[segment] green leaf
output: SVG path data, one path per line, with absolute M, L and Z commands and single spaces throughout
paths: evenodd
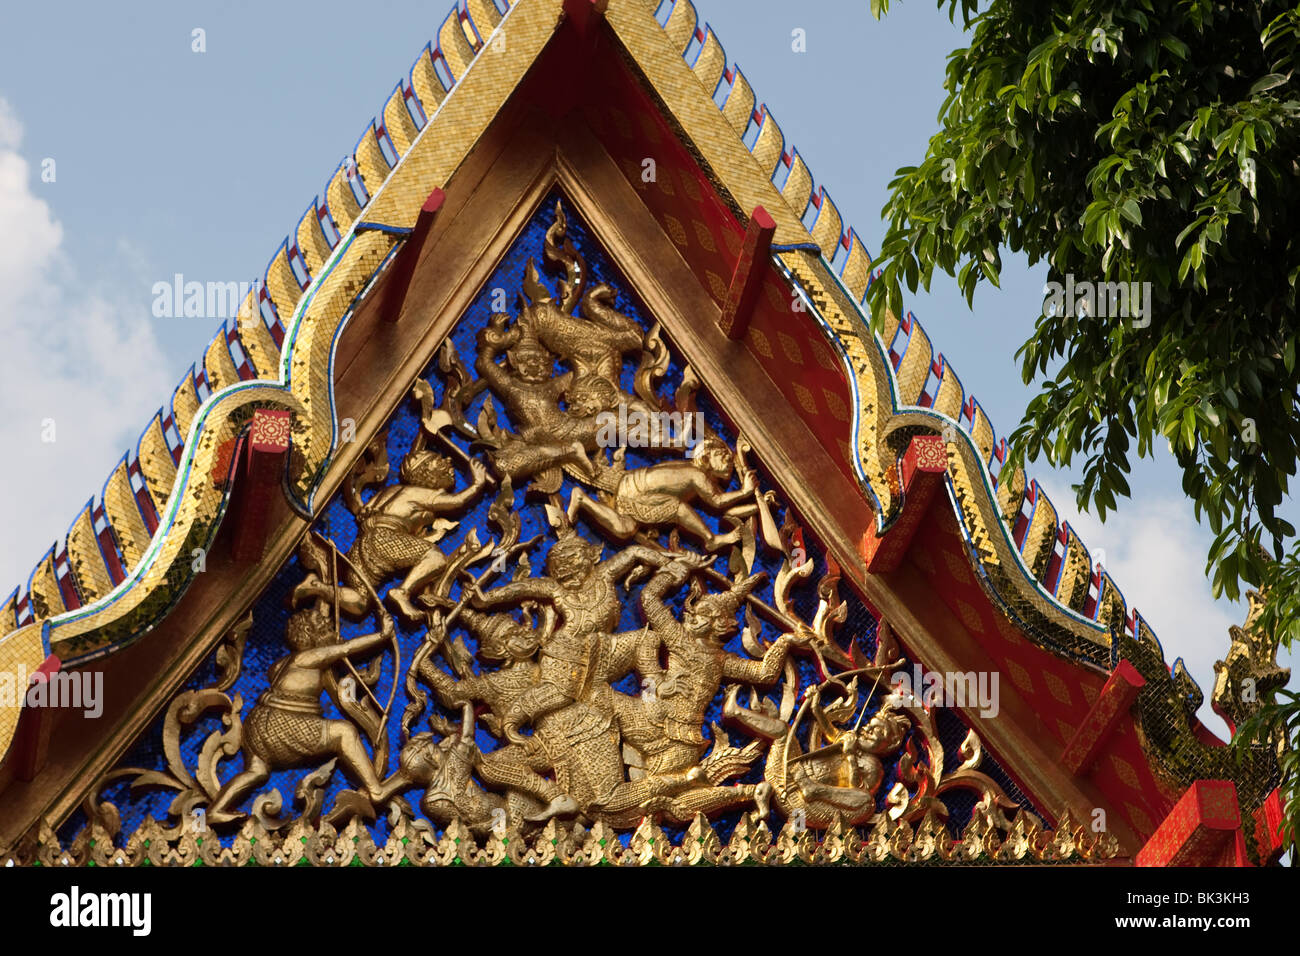
M 1200 216 L 1179 233 L 1174 242 L 1174 248 L 1181 247 L 1185 238 L 1199 226 L 1206 222 L 1210 218 L 1207 216 Z M 1180 272 L 1179 280 L 1182 281 L 1183 276 Z
M 1186 43 L 1171 35 L 1167 35 L 1161 38 L 1161 44 L 1180 59 L 1187 59 L 1190 50 Z
M 1273 73 L 1261 78 L 1252 85 L 1249 92 L 1252 96 L 1258 93 L 1273 89 L 1286 83 L 1289 78 L 1287 74 Z
M 1262 398 L 1263 394 L 1262 384 L 1255 370 L 1250 365 L 1244 365 L 1241 369 L 1241 374 L 1252 394 L 1257 398 Z

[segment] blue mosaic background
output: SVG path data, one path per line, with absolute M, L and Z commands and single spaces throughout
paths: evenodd
M 256 602 L 241 673 L 229 694 L 242 696 L 244 718 L 266 686 L 269 666 L 289 652 L 283 638 L 292 590 L 305 576 L 296 556 L 289 559 Z M 534 258 L 549 288 L 557 289 L 556 275 L 544 270 L 543 240 L 559 195 L 552 195 L 538 209 L 451 335 L 460 358 L 472 369 L 476 334 L 493 315 L 494 290 L 504 288 L 512 317 L 528 259 Z M 629 285 L 568 203 L 563 201 L 570 239 L 586 258 L 590 285 L 605 281 L 618 292 L 614 307 L 649 329 L 652 323 L 645 308 L 629 295 Z M 119 807 L 123 833 L 130 833 L 148 814 L 164 821 L 175 791 L 157 789 L 129 790 L 127 779 L 105 786 L 100 796 Z M 521 487 L 515 490 L 516 511 L 522 522 L 521 541 L 543 533 L 543 539 L 528 553 L 533 575 L 541 574 L 551 538 L 541 501 Z M 846 650 L 852 640 L 869 660 L 876 648 L 876 619 L 846 585 L 840 588 L 849 613 L 837 632 Z M 398 466 L 419 431 L 418 403 L 408 398 L 390 419 L 387 442 L 391 484 L 396 481 Z M 404 672 L 424 636 L 423 630 L 397 618 L 403 666 L 388 728 L 395 750 L 388 770 L 395 769 L 401 716 L 406 703 Z M 356 538 L 358 528 L 340 492 L 328 503 L 314 527 L 346 553 Z M 490 487 L 440 545 L 449 554 L 474 527 L 483 543 L 496 535 L 485 517 L 497 489 Z M 816 583 L 825 570 L 823 551 L 809 529 L 804 529 L 805 547 L 817 567 L 810 579 L 793 593 L 793 604 L 801 618 L 810 622 L 817 608 Z M 165 771 L 161 715 L 126 756 L 121 765 Z M 937 708 L 936 723 L 945 751 L 945 766 L 951 770 L 961 762 L 957 752 L 968 729 L 952 710 Z M 183 738 L 183 758 L 192 772 L 208 734 L 223 729 L 215 712 L 199 720 Z M 276 771 L 256 793 L 278 788 L 286 815 L 297 812 L 293 802 L 296 785 L 312 768 Z M 966 791 L 950 791 L 943 796 L 951 812 L 948 824 L 955 836 L 967 822 L 975 801 Z M 735 431 L 703 391 L 696 397 L 710 427 L 734 448 Z M 780 562 L 760 547 L 754 568 L 768 573 L 755 593 L 769 603 Z M 987 752 L 981 768 L 1025 808 L 1034 809 Z M 628 448 L 627 468 L 648 465 L 678 452 Z M 636 597 L 620 593 L 624 603 L 620 631 L 643 626 Z M 211 655 L 185 685 L 188 690 L 212 685 L 218 672 Z M 682 368 L 675 356 L 659 388 L 671 408 L 671 394 L 681 379 Z M 795 658 L 801 689 L 816 681 L 814 660 L 799 654 Z M 348 638 L 378 630 L 374 616 L 360 623 L 344 618 L 341 631 Z M 394 678 L 390 653 L 374 692 L 380 701 L 387 700 Z M 325 789 L 326 810 L 340 790 L 354 786 L 338 768 Z M 737 811 L 719 817 L 714 826 L 725 842 L 741 813 Z M 721 720 L 723 695 L 719 692 L 705 718 L 705 736 L 712 738 L 710 723 Z M 423 373 L 441 403 L 443 387 L 434 363 Z M 879 806 L 898 775 L 894 762 L 877 793 Z M 632 394 L 636 363 L 629 358 L 623 370 L 623 388 Z M 239 756 L 221 764 L 221 780 L 227 780 L 241 769 Z M 498 743 L 479 723 L 478 744 L 486 753 Z M 630 694 L 639 691 L 639 680 L 634 673 L 614 686 Z M 83 820 L 80 810 L 61 830 L 65 840 L 75 833 Z M 466 418 L 473 424 L 487 396 L 485 390 L 467 410 Z M 763 640 L 770 643 L 780 635 L 774 626 L 760 619 Z M 460 714 L 439 710 L 436 698 L 430 691 L 429 707 L 457 722 Z M 743 782 L 762 780 L 761 757 Z M 417 814 L 420 791 L 411 789 L 404 797 Z M 326 717 L 341 717 L 327 695 L 324 700 Z M 559 498 L 566 502 L 574 483 L 566 476 Z M 377 839 L 384 837 L 387 825 L 382 819 L 371 827 Z M 918 731 L 908 736 L 918 754 L 924 755 Z M 747 739 L 740 731 L 727 727 L 733 745 Z M 726 647 L 744 656 L 739 634 Z M 477 646 L 470 633 L 457 629 L 471 651 Z M 579 532 L 591 541 L 599 538 L 580 522 Z M 720 519 L 701 511 L 707 523 L 717 530 Z M 423 716 L 411 727 L 412 734 L 427 729 Z M 381 597 L 400 580 L 396 576 L 379 589 Z M 768 690 L 768 697 L 779 703 L 780 684 Z M 684 827 L 664 827 L 676 840 Z M 498 401 L 498 425 L 506 423 Z M 445 662 L 437 654 L 431 659 L 445 668 Z M 674 600 L 679 612 L 684 590 Z M 255 792 L 240 808 L 247 811 Z M 496 580 L 508 580 L 513 567 Z M 456 487 L 467 483 L 462 472 Z M 715 564 L 725 566 L 725 552 Z

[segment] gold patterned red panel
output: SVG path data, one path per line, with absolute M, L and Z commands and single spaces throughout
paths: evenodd
M 969 634 L 1000 666 L 1003 680 L 1008 680 L 1039 718 L 1047 739 L 1041 741 L 1047 749 L 1062 753 L 1099 699 L 1106 678 L 1034 645 L 988 597 L 964 552 L 953 509 L 938 506 L 930 508 L 914 539 L 907 559 L 930 580 L 934 594 L 950 609 Z M 1087 777 L 1096 785 L 1139 835 L 1149 837 L 1180 796 L 1152 774 L 1149 760 L 1131 720 L 1121 720 Z
M 1228 780 L 1199 780 L 1191 785 L 1137 856 L 1136 863 L 1140 866 L 1212 865 L 1218 862 L 1225 849 L 1229 848 L 1241 823 L 1235 786 Z
M 1128 660 L 1121 660 L 1102 689 L 1100 696 L 1069 743 L 1062 757 L 1062 763 L 1071 773 L 1088 772 L 1117 728 L 1146 682 Z
M 655 104 L 624 70 L 612 63 L 602 63 L 592 84 L 602 92 L 586 110 L 586 120 L 704 288 L 720 307 L 725 302 L 730 280 L 743 245 L 745 227 L 717 193 L 712 183 L 664 120 Z M 806 311 L 776 269 L 768 263 L 744 343 L 845 475 L 854 477 L 848 436 L 852 399 L 842 364 L 811 312 Z
M 288 450 L 291 427 L 291 417 L 288 411 L 265 409 L 259 409 L 254 414 L 250 430 L 250 441 L 254 451 L 263 452 L 282 452 Z
M 1275 862 L 1280 857 L 1285 844 L 1282 831 L 1285 816 L 1281 798 L 1280 791 L 1275 789 L 1254 812 L 1255 833 L 1261 859 L 1270 863 Z

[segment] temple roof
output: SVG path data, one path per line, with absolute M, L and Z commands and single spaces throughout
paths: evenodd
M 224 509 L 230 445 L 247 427 L 253 408 L 273 407 L 293 410 L 293 470 L 285 488 L 294 507 L 307 517 L 338 443 L 333 398 L 333 346 L 351 312 L 388 266 L 415 224 L 425 198 L 454 172 L 553 35 L 573 2 L 468 0 L 451 11 L 365 128 L 355 147 L 278 246 L 234 320 L 225 323 L 85 507 L 0 609 L 0 662 L 15 656 L 37 664 L 51 652 L 74 664 L 102 655 L 147 633 L 189 586 L 189 551 L 212 540 Z M 881 333 L 872 332 L 862 304 L 872 275 L 870 253 L 808 167 L 690 1 L 611 0 L 604 17 L 654 97 L 741 219 L 761 205 L 775 222 L 771 261 L 808 307 L 848 384 L 848 407 L 840 420 L 834 395 L 801 395 L 798 375 L 788 375 L 790 401 L 807 409 L 810 426 L 826 433 L 875 515 L 875 534 L 885 537 L 902 513 L 904 485 L 897 472 L 910 438 L 928 433 L 944 439 L 950 507 L 980 589 L 1041 647 L 1094 675 L 1113 672 L 1127 647 L 1139 647 L 1169 675 L 1156 637 L 1034 480 L 1002 473 L 1007 444 L 914 316 L 890 317 Z M 1182 701 L 1182 726 L 1208 744 L 1212 737 L 1193 717 L 1202 693 L 1176 661 L 1169 691 Z M 0 712 L 0 749 L 14 729 Z
M 355 147 L 279 245 L 233 320 L 219 326 L 201 360 L 185 372 L 169 399 L 146 424 L 137 443 L 124 454 L 99 491 L 73 519 L 64 537 L 41 556 L 25 583 L 15 587 L 0 611 L 0 629 L 7 631 L 95 604 L 122 583 L 149 550 L 177 483 L 178 470 L 200 406 L 221 390 L 250 381 L 279 381 L 287 321 L 351 230 L 366 221 L 374 197 L 460 82 L 503 18 L 491 0 L 471 0 L 464 9 L 454 8 L 365 129 Z M 856 305 L 862 305 L 871 276 L 871 256 L 857 232 L 844 220 L 823 184 L 819 184 L 737 66 L 729 65 L 721 42 L 688 1 L 658 4 L 657 16 L 667 39 L 717 105 L 720 117 L 778 189 L 790 215 L 779 226 L 777 246 L 815 246 Z M 1002 513 L 1025 564 L 1042 587 L 1062 607 L 1093 621 L 1113 616 L 1131 635 L 1141 621 L 1107 571 L 1093 572 L 1088 547 L 1058 513 L 1041 487 L 1031 479 L 1021 495 L 999 494 L 1004 501 L 1020 496 L 1020 508 Z M 890 358 L 898 406 L 929 410 L 970 437 L 996 490 L 1006 448 L 973 392 L 967 392 L 953 366 L 910 311 L 902 320 L 892 318 L 878 341 Z

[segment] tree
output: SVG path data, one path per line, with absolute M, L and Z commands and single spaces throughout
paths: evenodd
M 970 304 L 981 281 L 998 284 L 1004 248 L 1048 264 L 1049 280 L 1074 291 L 1074 283 L 1111 283 L 1108 296 L 1054 297 L 1018 353 L 1025 383 L 1041 383 L 1011 441 L 1011 468 L 1041 459 L 1062 467 L 1083 459 L 1077 502 L 1104 517 L 1128 488 L 1131 450 L 1144 457 L 1163 436 L 1182 471 L 1182 488 L 1216 536 L 1206 562 L 1214 593 L 1236 599 L 1244 585 L 1266 590 L 1260 623 L 1290 648 L 1300 634 L 1300 551 L 1295 528 L 1277 514 L 1300 455 L 1296 296 L 1300 275 L 1300 111 L 1296 76 L 1300 7 L 1278 0 L 990 0 L 946 0 L 951 20 L 960 12 L 971 44 L 949 56 L 939 125 L 921 165 L 898 170 L 884 214 L 888 224 L 868 301 L 878 329 L 887 309 L 901 315 L 902 286 L 929 288 L 936 267 L 956 279 Z M 1284 690 L 1235 735 L 1239 747 L 1264 728 L 1281 729 L 1290 745 L 1281 762 L 1291 840 L 1300 822 L 1296 737 L 1300 734 L 1300 697 Z M 1132 301 L 1150 290 L 1147 316 Z M 887 13 L 888 0 L 872 0 L 873 15 Z

